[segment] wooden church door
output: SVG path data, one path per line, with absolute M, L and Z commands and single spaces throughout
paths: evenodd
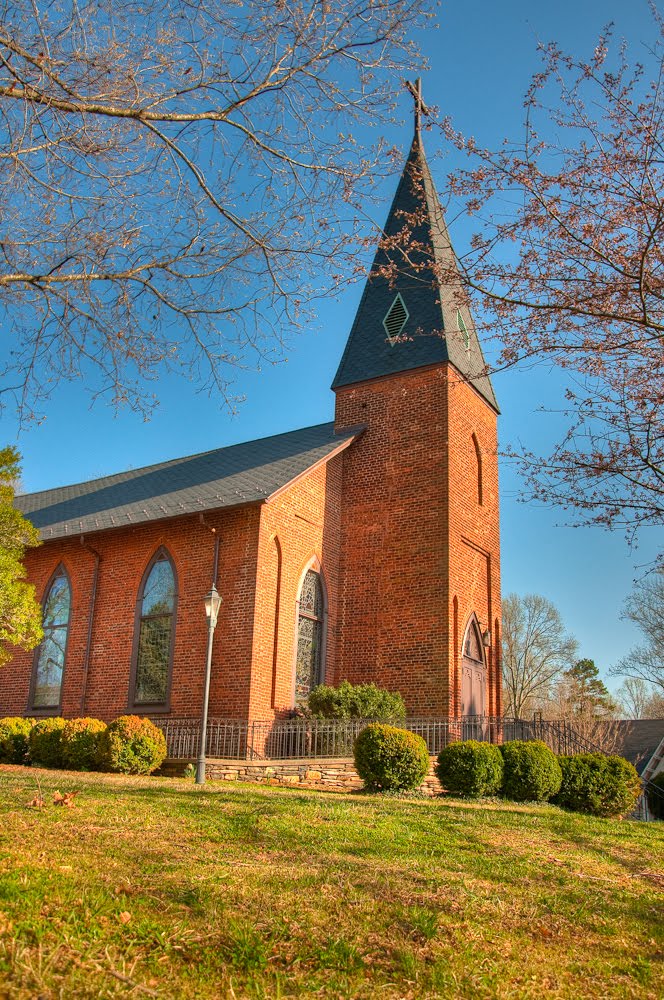
M 478 623 L 474 615 L 466 628 L 462 649 L 461 678 L 461 711 L 462 717 L 482 717 L 486 715 L 486 697 L 487 675 L 483 645 Z

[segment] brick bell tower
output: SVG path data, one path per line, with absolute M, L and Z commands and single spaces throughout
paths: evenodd
M 403 694 L 409 716 L 497 715 L 501 714 L 499 539 L 497 428 L 498 407 L 472 318 L 466 304 L 443 213 L 424 154 L 420 131 L 421 98 L 418 80 L 415 114 L 415 135 L 332 389 L 336 392 L 336 429 L 365 425 L 364 435 L 344 453 L 340 598 L 335 679 L 360 683 L 373 682 Z

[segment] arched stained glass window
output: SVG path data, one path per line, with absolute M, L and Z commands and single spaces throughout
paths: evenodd
M 47 590 L 43 605 L 43 620 L 44 640 L 38 648 L 36 655 L 33 680 L 32 705 L 33 709 L 58 709 L 60 704 L 71 607 L 71 589 L 67 574 L 63 567 L 59 567 L 53 577 Z
M 174 569 L 166 551 L 161 549 L 153 559 L 144 577 L 138 600 L 137 619 L 137 638 L 135 648 L 135 671 L 133 705 L 152 706 L 166 704 L 168 696 L 175 625 L 176 583 Z
M 313 687 L 322 681 L 322 656 L 324 609 L 324 598 L 320 574 L 310 569 L 306 574 L 301 589 L 298 610 L 298 637 L 295 684 L 295 704 L 299 705 L 305 702 Z

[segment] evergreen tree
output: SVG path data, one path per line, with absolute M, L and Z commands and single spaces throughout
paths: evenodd
M 592 659 L 584 658 L 577 661 L 564 675 L 567 682 L 566 698 L 570 714 L 577 715 L 598 717 L 612 714 L 616 708 L 615 703 L 604 683 L 599 676 L 599 670 Z

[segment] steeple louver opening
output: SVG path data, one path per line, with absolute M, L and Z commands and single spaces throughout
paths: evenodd
M 456 313 L 457 327 L 463 338 L 464 346 L 468 351 L 470 348 L 470 338 L 463 316 L 458 308 Z
M 401 296 L 398 292 L 387 314 L 383 320 L 383 324 L 390 344 L 394 344 L 401 333 L 409 317 L 409 313 Z

